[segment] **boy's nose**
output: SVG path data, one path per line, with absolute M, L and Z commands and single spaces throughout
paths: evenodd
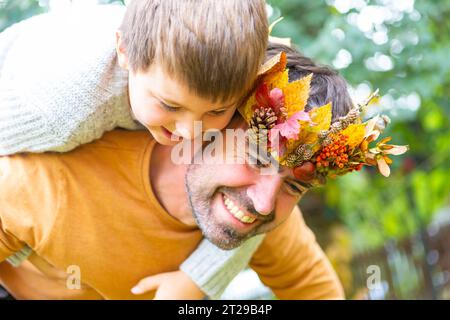
M 190 140 L 194 138 L 202 133 L 202 129 L 201 122 L 197 120 L 193 119 L 189 119 L 191 120 L 178 121 L 176 122 L 175 127 L 175 134 L 182 137 L 182 138 Z
M 267 215 L 274 211 L 278 193 L 282 185 L 282 180 L 279 175 L 269 175 L 265 176 L 260 176 L 256 183 L 247 188 L 247 195 L 251 198 L 254 207 L 260 214 Z

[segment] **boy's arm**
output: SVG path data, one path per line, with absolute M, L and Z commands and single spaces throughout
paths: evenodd
M 9 84 L 0 82 L 0 156 L 10 155 L 25 152 L 31 152 L 35 153 L 51 151 L 56 152 L 67 152 L 79 146 L 93 141 L 102 137 L 105 132 L 110 131 L 117 127 L 133 130 L 144 128 L 132 119 L 131 114 L 124 101 L 124 96 L 104 97 L 104 100 L 94 98 L 83 101 L 81 89 L 73 90 L 69 84 L 66 88 L 59 88 L 60 92 L 44 87 L 41 92 L 47 92 L 48 97 L 37 96 L 36 99 L 46 106 L 45 108 L 26 100 L 21 97 L 19 92 Z M 54 101 L 63 100 L 60 104 L 52 103 L 44 103 L 46 99 Z M 96 93 L 97 98 L 102 93 Z
M 250 267 L 256 271 L 264 284 L 271 288 L 277 297 L 281 299 L 344 299 L 344 293 L 340 282 L 330 263 L 316 241 L 313 233 L 306 225 L 297 206 L 287 220 L 275 229 L 268 233 L 251 260 Z
M 29 258 L 29 257 L 33 252 L 33 250 L 27 245 L 25 245 L 21 250 L 16 252 L 12 255 L 7 258 L 6 261 L 10 263 L 12 266 L 16 267 L 20 266 L 23 262 Z
M 66 15 L 43 14 L 15 24 L 0 34 L 0 155 L 9 155 L 22 152 L 39 152 L 50 151 L 65 152 L 101 137 L 106 132 L 118 127 L 133 129 L 139 128 L 132 118 L 126 93 L 128 81 L 127 72 L 120 69 L 115 58 L 114 33 L 116 24 L 120 23 L 121 15 L 117 15 L 116 8 L 105 11 L 104 16 L 110 16 L 102 26 L 98 26 L 98 19 L 79 20 L 76 15 Z M 62 33 L 68 36 L 61 37 Z
M 222 250 L 210 242 L 205 238 L 188 259 L 184 261 L 180 268 L 183 272 L 187 274 L 206 295 L 213 299 L 219 299 L 223 292 L 234 277 L 247 266 L 250 259 L 264 238 L 264 235 L 258 235 L 247 240 L 239 247 L 232 250 Z

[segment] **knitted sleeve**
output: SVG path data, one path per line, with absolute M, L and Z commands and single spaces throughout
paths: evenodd
M 90 142 L 101 137 L 104 132 L 120 127 L 135 129 L 140 128 L 132 119 L 127 96 L 128 74 L 117 65 L 114 35 L 116 27 L 121 20 L 122 8 L 105 6 L 82 15 L 74 13 L 46 14 L 33 17 L 10 27 L 0 34 L 0 156 L 21 152 L 68 151 L 82 144 Z M 99 26 L 98 21 L 103 21 Z
M 232 250 L 222 250 L 210 242 L 205 238 L 193 253 L 181 264 L 180 269 L 188 275 L 207 296 L 213 299 L 219 299 L 232 279 L 242 270 L 247 266 L 251 258 L 261 243 L 265 235 L 257 235 L 247 240 L 240 246 Z

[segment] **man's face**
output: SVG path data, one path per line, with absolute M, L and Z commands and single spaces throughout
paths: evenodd
M 243 164 L 193 164 L 188 167 L 185 180 L 190 205 L 195 219 L 206 238 L 222 249 L 231 249 L 237 247 L 245 240 L 255 235 L 267 232 L 275 228 L 286 220 L 300 198 L 308 189 L 308 185 L 295 179 L 290 168 L 282 167 L 270 174 L 261 175 L 261 167 L 247 163 Z

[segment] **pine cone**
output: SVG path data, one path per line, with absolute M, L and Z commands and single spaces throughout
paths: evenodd
M 331 125 L 330 130 L 329 128 L 329 133 L 334 134 L 335 134 L 342 130 L 343 128 L 342 123 L 339 121 L 337 121 L 332 124 Z
M 318 137 L 322 146 L 326 146 L 330 144 L 333 140 L 328 136 L 331 134 L 336 134 L 345 129 L 351 124 L 355 123 L 358 118 L 360 113 L 359 108 L 355 107 L 348 112 L 346 116 L 340 117 L 336 122 L 332 123 L 328 131 L 322 130 L 318 133 Z
M 277 121 L 277 117 L 274 111 L 270 108 L 259 108 L 255 110 L 253 115 L 250 121 L 250 137 L 257 145 L 263 142 L 267 144 L 267 139 L 268 131 L 273 128 Z
M 295 154 L 298 156 L 303 156 L 304 151 L 306 150 L 306 146 L 304 145 L 299 145 L 295 150 Z
M 328 146 L 329 145 L 333 142 L 332 138 L 329 136 L 326 137 L 326 138 L 321 141 L 321 145 L 324 147 Z
M 321 140 L 323 140 L 327 138 L 328 136 L 328 131 L 326 130 L 321 130 L 318 134 L 318 138 Z
M 265 129 L 269 130 L 273 128 L 273 127 L 276 123 L 277 119 L 277 117 L 274 111 L 270 108 L 259 108 L 254 111 L 254 113 L 250 122 L 250 125 L 253 129 L 253 127 L 257 127 L 259 129 Z
M 286 160 L 286 165 L 289 167 L 295 167 L 301 164 L 302 161 L 300 156 L 299 156 L 294 153 L 292 153 L 287 156 L 285 162 Z
M 311 148 L 309 147 L 307 147 L 303 154 L 303 161 L 306 161 L 311 159 L 313 155 L 313 152 Z
M 256 130 L 252 129 L 250 130 L 249 131 L 249 138 L 250 142 L 256 145 L 263 146 L 261 145 L 266 145 L 267 147 L 268 138 L 268 134 L 266 130 Z
M 340 117 L 339 120 L 340 124 L 341 122 L 342 130 L 346 128 L 351 124 L 355 123 L 355 122 L 358 118 L 360 113 L 358 108 L 352 108 L 345 117 Z
M 286 164 L 290 167 L 294 167 L 298 166 L 304 162 L 310 160 L 313 155 L 311 148 L 307 145 L 299 145 L 295 150 L 295 151 L 290 154 L 286 157 Z
M 295 153 L 295 154 L 301 158 L 301 161 L 305 161 L 310 159 L 313 155 L 311 148 L 307 145 L 300 145 L 296 148 Z

